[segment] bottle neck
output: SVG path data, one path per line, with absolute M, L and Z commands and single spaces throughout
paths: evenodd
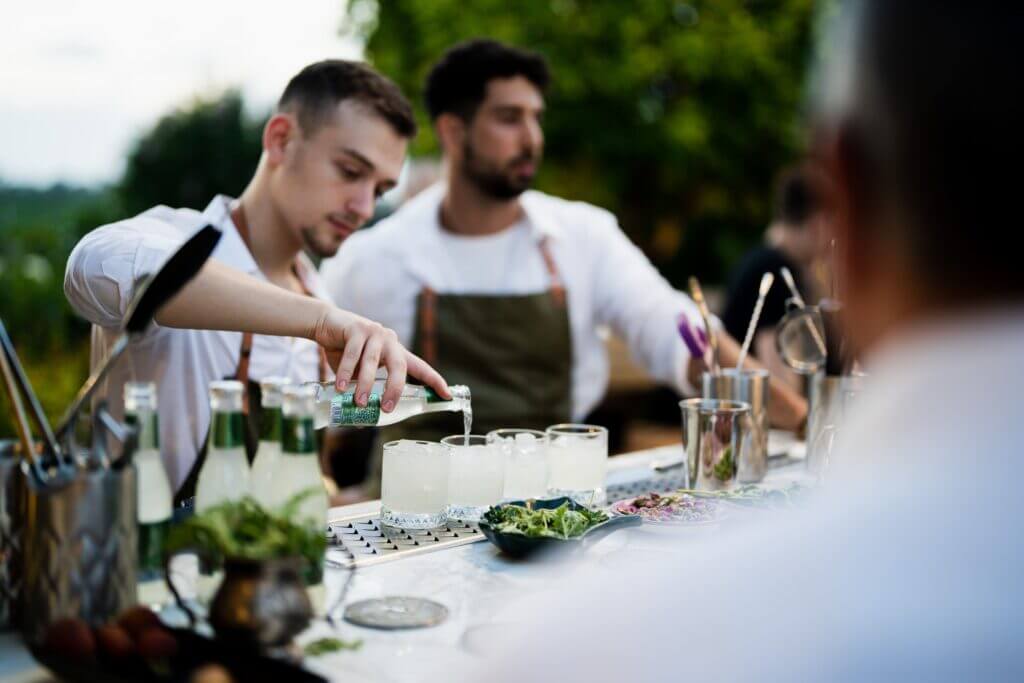
M 210 438 L 211 449 L 229 449 L 244 447 L 244 420 L 241 412 L 224 412 L 214 411 L 211 417 Z
M 158 418 L 156 413 L 147 410 L 136 413 L 126 413 L 125 418 L 125 423 L 136 428 L 138 435 L 137 442 L 138 440 L 137 450 L 159 450 L 159 441 Z
M 263 407 L 261 412 L 260 435 L 260 441 L 279 442 L 282 440 L 282 409 L 278 406 L 273 407 Z
M 284 416 L 282 422 L 282 452 L 293 455 L 315 455 L 317 451 L 313 421 L 312 416 Z

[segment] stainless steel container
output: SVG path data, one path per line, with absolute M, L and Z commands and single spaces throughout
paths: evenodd
M 751 447 L 740 462 L 738 475 L 740 483 L 751 483 L 760 482 L 765 476 L 767 467 L 769 423 L 768 418 L 769 384 L 770 376 L 768 370 L 752 370 L 746 369 L 741 372 L 734 369 L 723 369 L 717 374 L 705 372 L 702 377 L 702 394 L 704 398 L 737 401 L 749 404 L 751 409 Z
M 739 475 L 752 448 L 751 413 L 750 404 L 736 401 L 694 398 L 684 400 L 679 403 L 682 414 L 682 438 L 688 474 L 689 488 L 707 490 L 719 490 L 733 488 L 739 480 Z
M 853 401 L 862 390 L 866 376 L 862 374 L 835 376 L 826 375 L 822 370 L 811 377 L 807 437 L 806 465 L 808 473 L 820 478 L 830 466 L 834 445 L 843 421 Z
M 71 482 L 59 488 L 28 485 L 24 487 L 24 507 L 25 513 L 21 626 L 27 642 L 38 642 L 56 619 L 78 616 L 94 626 L 103 623 L 137 602 L 136 591 L 137 528 L 136 523 L 136 474 L 133 465 L 116 468 L 101 468 L 79 472 Z
M 0 440 L 0 631 L 16 627 L 16 612 L 21 590 L 21 571 L 22 517 L 18 508 L 19 495 L 23 481 L 20 468 L 21 459 L 15 441 Z

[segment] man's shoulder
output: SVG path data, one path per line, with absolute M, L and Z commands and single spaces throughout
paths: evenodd
M 599 206 L 583 201 L 564 198 L 534 190 L 525 192 L 522 200 L 528 211 L 532 212 L 535 210 L 549 213 L 562 219 L 566 224 L 574 225 L 594 220 L 617 223 L 614 214 Z
M 98 227 L 98 229 L 108 227 L 143 230 L 150 229 L 157 229 L 176 232 L 186 235 L 197 230 L 204 222 L 203 214 L 199 211 L 189 208 L 174 208 L 164 205 L 157 205 L 130 217 L 126 218 Z

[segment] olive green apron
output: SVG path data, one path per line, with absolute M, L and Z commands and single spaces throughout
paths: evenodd
M 499 428 L 529 428 L 542 430 L 551 424 L 567 422 L 571 415 L 571 397 L 572 343 L 565 291 L 545 240 L 539 246 L 551 283 L 547 291 L 530 295 L 464 295 L 439 294 L 425 287 L 418 296 L 417 317 L 412 350 L 437 369 L 449 384 L 465 384 L 472 393 L 473 433 L 480 434 Z M 382 444 L 395 439 L 417 439 L 437 441 L 447 435 L 464 433 L 462 413 L 434 413 L 415 417 L 382 429 L 373 456 L 368 485 L 370 494 L 379 495 Z
M 252 463 L 257 451 L 261 429 L 261 391 L 259 383 L 249 378 L 249 367 L 254 335 L 246 331 L 242 336 L 237 367 L 233 375 L 225 378 L 240 381 L 244 388 L 243 401 L 244 431 L 243 435 L 248 461 Z M 175 506 L 188 506 L 194 496 L 199 473 L 205 460 L 209 444 L 209 428 L 199 452 L 184 482 L 174 497 Z M 240 203 L 230 210 L 230 215 L 245 245 L 251 253 L 250 233 L 245 215 Z M 309 281 L 310 277 L 300 259 L 296 259 L 293 270 L 307 296 L 314 296 Z M 319 380 L 324 381 L 328 374 L 328 366 L 324 350 L 320 348 Z M 323 456 L 321 452 L 321 464 L 323 467 Z

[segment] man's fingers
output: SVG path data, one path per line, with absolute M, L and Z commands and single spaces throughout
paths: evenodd
M 382 409 L 386 412 L 391 412 L 397 404 L 407 379 L 407 373 L 405 357 L 405 348 L 395 341 L 386 347 L 383 357 L 383 361 L 388 371 L 388 377 L 382 399 Z
M 437 371 L 432 368 L 429 364 L 411 352 L 405 351 L 406 362 L 408 370 L 408 374 L 418 379 L 428 386 L 432 388 L 437 392 L 439 396 L 445 399 L 451 399 L 452 397 L 446 382 Z
M 373 386 L 380 360 L 383 343 L 380 334 L 374 334 L 367 341 L 363 348 L 359 366 L 358 380 L 355 392 L 356 404 L 360 406 L 365 406 Z
M 364 333 L 357 330 L 347 339 L 344 348 L 341 359 L 336 372 L 336 386 L 339 391 L 344 391 L 351 380 L 358 362 L 363 353 L 363 348 L 366 342 L 366 337 Z

